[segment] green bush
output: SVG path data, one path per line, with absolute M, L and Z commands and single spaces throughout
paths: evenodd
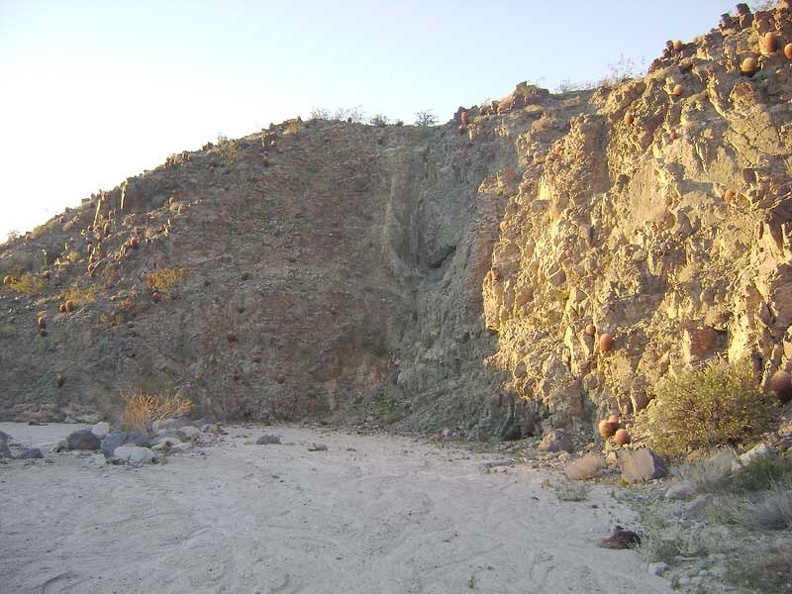
M 650 435 L 650 444 L 661 454 L 679 458 L 694 450 L 708 449 L 723 445 L 737 445 L 756 437 L 769 428 L 775 418 L 778 401 L 770 394 L 763 394 L 749 360 L 743 360 L 731 365 L 720 358 L 711 361 L 699 370 L 667 378 L 658 385 L 655 391 L 656 397 L 637 419 L 637 424 Z

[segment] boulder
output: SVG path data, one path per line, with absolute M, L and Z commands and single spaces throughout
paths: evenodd
M 622 479 L 631 484 L 647 481 L 667 476 L 668 472 L 665 462 L 650 448 L 630 449 L 623 448 L 615 452 Z
M 67 438 L 67 445 L 69 450 L 98 450 L 101 446 L 101 440 L 89 429 L 83 429 L 71 433 Z
M 107 421 L 103 421 L 96 424 L 91 428 L 91 432 L 99 438 L 100 440 L 110 433 L 110 425 Z
M 8 445 L 7 440 L 4 440 L 0 439 L 0 458 L 12 457 Z
M 736 460 L 733 461 L 731 468 L 732 471 L 737 471 L 752 464 L 761 458 L 772 454 L 770 448 L 765 443 L 761 443 L 750 450 L 738 456 Z
M 538 447 L 539 451 L 548 452 L 560 452 L 558 451 L 572 452 L 573 448 L 571 440 L 566 432 L 562 429 L 554 429 L 547 433 L 542 439 Z
M 701 520 L 706 512 L 715 499 L 714 495 L 708 492 L 707 494 L 701 495 L 688 504 L 680 507 L 672 512 L 672 515 L 681 519 L 688 520 Z
M 115 448 L 113 457 L 120 461 L 135 465 L 140 465 L 153 462 L 155 459 L 155 455 L 153 451 L 147 447 L 142 447 L 134 445 L 123 445 Z
M 24 459 L 45 458 L 42 452 L 39 448 L 33 447 L 32 448 L 28 448 L 23 451 L 18 457 L 18 459 Z
M 190 425 L 179 428 L 176 434 L 179 438 L 184 441 L 191 441 L 198 438 L 202 432 L 197 427 L 189 426 Z
M 106 458 L 113 458 L 115 450 L 120 446 L 129 444 L 144 447 L 150 447 L 151 443 L 147 436 L 143 433 L 139 432 L 119 432 L 121 433 L 109 434 L 101 441 L 101 449 Z

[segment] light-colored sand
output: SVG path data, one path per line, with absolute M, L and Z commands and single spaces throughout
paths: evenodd
M 47 455 L 52 462 L 12 460 L 0 466 L 0 590 L 6 594 L 39 592 L 120 593 L 330 593 L 334 594 L 413 593 L 659 594 L 672 592 L 665 581 L 649 574 L 635 552 L 606 550 L 596 545 L 619 522 L 629 526 L 635 516 L 612 499 L 604 487 L 579 504 L 560 502 L 554 490 L 541 486 L 549 474 L 524 467 L 487 471 L 483 465 L 494 457 L 406 438 L 361 435 L 294 427 L 233 428 L 221 443 L 192 453 L 172 456 L 166 464 L 137 468 L 93 465 L 72 453 Z M 0 424 L 0 429 L 27 443 L 47 442 L 66 435 L 74 426 L 31 427 Z M 281 435 L 283 445 L 255 445 L 251 442 L 264 433 Z M 308 451 L 313 444 L 326 444 L 327 451 Z

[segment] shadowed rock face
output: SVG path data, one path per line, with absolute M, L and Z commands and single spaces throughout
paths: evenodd
M 792 137 L 792 67 L 782 51 L 792 36 L 788 9 L 732 19 L 694 42 L 669 47 L 646 76 L 593 90 L 554 95 L 524 84 L 496 104 L 468 109 L 467 126 L 456 120 L 438 128 L 378 127 L 323 121 L 286 123 L 242 139 L 172 156 L 162 167 L 130 179 L 0 249 L 0 274 L 12 277 L 0 290 L 0 412 L 4 418 L 60 418 L 113 408 L 124 391 L 168 392 L 177 389 L 194 398 L 202 412 L 238 419 L 318 419 L 343 422 L 397 423 L 409 430 L 449 429 L 451 434 L 520 437 L 532 433 L 543 416 L 554 426 L 581 427 L 611 408 L 630 415 L 647 405 L 657 379 L 713 356 L 751 357 L 767 379 L 792 358 L 792 255 L 789 238 Z M 759 69 L 751 77 L 740 73 L 741 61 L 755 56 Z M 599 350 L 599 337 L 607 332 L 613 339 L 609 352 Z M 777 34 L 776 52 L 768 53 L 767 32 Z
M 119 392 L 139 390 L 158 393 L 179 389 L 195 398 L 203 411 L 235 419 L 319 419 L 404 423 L 411 427 L 442 428 L 450 420 L 468 430 L 489 422 L 488 400 L 501 378 L 483 368 L 483 360 L 497 345 L 481 323 L 480 281 L 487 269 L 505 199 L 477 192 L 482 179 L 515 158 L 513 148 L 495 137 L 472 144 L 452 128 L 373 127 L 315 120 L 301 125 L 295 135 L 286 125 L 217 147 L 173 157 L 162 167 L 132 179 L 37 229 L 29 238 L 4 246 L 2 270 L 17 280 L 1 292 L 2 406 L 6 416 L 30 414 L 44 404 L 44 416 L 112 406 Z M 34 281 L 42 283 L 40 295 L 28 297 L 22 290 Z M 46 311 L 47 336 L 38 335 L 37 315 Z M 41 256 L 45 248 L 56 254 L 52 265 Z M 68 297 L 73 311 L 58 311 Z

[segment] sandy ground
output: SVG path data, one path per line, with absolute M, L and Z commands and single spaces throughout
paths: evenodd
M 559 477 L 525 467 L 487 469 L 484 464 L 497 458 L 415 439 L 351 434 L 329 430 L 288 427 L 231 428 L 218 444 L 170 457 L 165 464 L 134 467 L 94 464 L 89 457 L 73 453 L 47 454 L 47 460 L 0 462 L 0 589 L 4 594 L 72 592 L 89 593 L 329 593 L 338 594 L 407 593 L 636 594 L 671 593 L 666 581 L 649 574 L 635 552 L 602 549 L 596 545 L 618 523 L 629 526 L 635 515 L 613 499 L 606 488 L 597 488 L 585 502 L 561 502 L 546 482 Z M 68 434 L 76 426 L 52 425 L 40 427 L 0 424 L 19 443 L 50 443 Z M 254 445 L 262 433 L 281 435 L 282 445 Z M 309 451 L 316 443 L 327 447 L 326 451 Z

